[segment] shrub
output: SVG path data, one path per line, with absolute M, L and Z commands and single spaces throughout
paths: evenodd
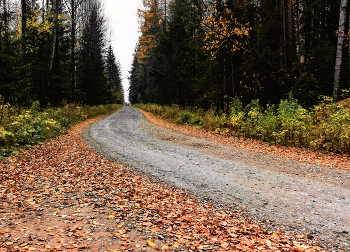
M 62 108 L 50 108 L 40 111 L 39 104 L 38 102 L 33 102 L 32 106 L 28 109 L 11 108 L 10 104 L 3 104 L 0 96 L 0 159 L 4 157 L 8 156 L 12 153 L 16 153 L 18 148 L 24 148 L 43 143 L 47 139 L 53 138 L 58 135 L 66 133 L 68 128 L 88 118 L 94 117 L 102 114 L 106 114 L 116 110 L 123 105 L 79 106 L 76 104 L 67 104 Z
M 191 118 L 192 118 L 192 114 L 188 111 L 181 111 L 178 115 L 175 120 L 175 123 L 180 124 L 184 124 L 188 123 Z
M 223 114 L 218 115 L 211 111 L 205 112 L 197 109 L 194 111 L 184 110 L 180 110 L 178 106 L 172 105 L 171 107 L 155 105 L 136 105 L 141 109 L 154 113 L 163 118 L 179 124 L 188 124 L 194 126 L 200 126 L 211 131 L 218 133 L 229 133 L 236 136 L 241 136 L 258 139 L 266 142 L 294 146 L 310 148 L 314 150 L 322 150 L 326 152 L 334 152 L 339 153 L 350 152 L 350 99 L 344 100 L 336 104 L 332 103 L 332 98 L 324 96 L 318 105 L 308 110 L 303 108 L 297 101 L 290 96 L 289 99 L 281 100 L 277 106 L 273 105 L 267 105 L 265 111 L 260 105 L 258 100 L 253 100 L 245 108 L 238 98 L 233 98 L 231 104 L 230 115 Z

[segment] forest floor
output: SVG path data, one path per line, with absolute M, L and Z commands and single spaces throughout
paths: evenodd
M 103 118 L 99 117 L 79 124 L 71 129 L 68 134 L 49 141 L 17 156 L 0 162 L 0 251 L 152 251 L 156 250 L 171 251 L 320 251 L 326 250 L 319 240 L 310 233 L 291 235 L 282 230 L 266 228 L 266 224 L 238 210 L 217 207 L 209 202 L 204 203 L 194 197 L 187 191 L 136 172 L 133 168 L 114 162 L 108 157 L 97 153 L 83 138 L 83 132 L 89 125 Z M 205 132 L 200 129 L 171 125 L 167 126 L 206 137 Z M 148 114 L 148 118 L 167 127 L 166 122 L 157 119 Z M 213 138 L 227 141 L 225 137 L 213 136 Z M 345 157 L 339 158 L 347 164 Z M 252 149 L 257 144 L 253 141 Z

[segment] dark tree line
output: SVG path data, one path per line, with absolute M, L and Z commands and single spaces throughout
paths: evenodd
M 133 64 L 130 73 L 130 94 L 129 98 L 132 103 L 145 102 L 154 102 L 164 104 L 175 103 L 182 106 L 196 105 L 205 108 L 214 108 L 218 111 L 227 111 L 232 97 L 238 97 L 246 103 L 259 98 L 262 104 L 278 103 L 280 99 L 288 98 L 290 94 L 305 106 L 310 106 L 318 102 L 320 96 L 333 96 L 334 100 L 340 100 L 350 90 L 349 53 L 349 25 L 350 9 L 346 0 L 252 0 L 248 1 L 234 0 L 189 0 L 169 1 L 154 0 L 144 2 L 144 8 L 140 10 L 141 36 L 135 51 Z
M 123 92 L 121 82 L 121 69 L 108 42 L 108 25 L 103 13 L 103 6 L 99 0 L 73 0 L 69 1 L 57 0 L 24 0 L 12 2 L 1 0 L 0 17 L 0 94 L 7 102 L 27 105 L 36 100 L 40 101 L 41 106 L 52 105 L 57 106 L 63 102 L 80 102 L 86 104 L 123 103 Z

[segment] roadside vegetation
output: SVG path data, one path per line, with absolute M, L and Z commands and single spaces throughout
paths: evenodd
M 113 104 L 93 106 L 81 105 L 75 104 L 77 103 L 66 104 L 61 107 L 53 108 L 40 109 L 39 102 L 33 102 L 31 107 L 27 108 L 23 108 L 19 106 L 12 106 L 9 104 L 4 102 L 0 95 L 0 159 L 14 155 L 19 154 L 19 151 L 32 147 L 34 145 L 42 144 L 47 139 L 54 138 L 59 135 L 67 133 L 67 130 L 72 126 L 87 119 L 101 115 L 108 114 L 121 108 L 124 105 L 118 104 Z
M 259 104 L 259 100 L 253 100 L 248 105 L 244 106 L 238 98 L 233 98 L 231 104 L 230 114 L 222 113 L 220 115 L 216 114 L 212 111 L 205 111 L 201 109 L 190 107 L 183 109 L 176 105 L 168 106 L 162 106 L 155 104 L 136 104 L 135 107 L 154 114 L 173 123 L 201 127 L 214 132 L 231 136 L 257 139 L 262 141 L 265 145 L 276 144 L 297 147 L 302 147 L 314 150 L 320 150 L 326 153 L 350 153 L 350 98 L 336 103 L 332 103 L 332 97 L 322 97 L 322 101 L 317 105 L 307 110 L 300 105 L 297 100 L 290 97 L 289 99 L 283 100 L 277 105 L 268 105 L 263 107 Z

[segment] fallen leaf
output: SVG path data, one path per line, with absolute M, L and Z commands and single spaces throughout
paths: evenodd
M 161 230 L 157 227 L 155 228 L 154 228 L 150 231 L 153 232 L 159 232 Z
M 156 244 L 149 240 L 147 242 L 148 246 L 153 247 L 157 246 L 156 245 Z

